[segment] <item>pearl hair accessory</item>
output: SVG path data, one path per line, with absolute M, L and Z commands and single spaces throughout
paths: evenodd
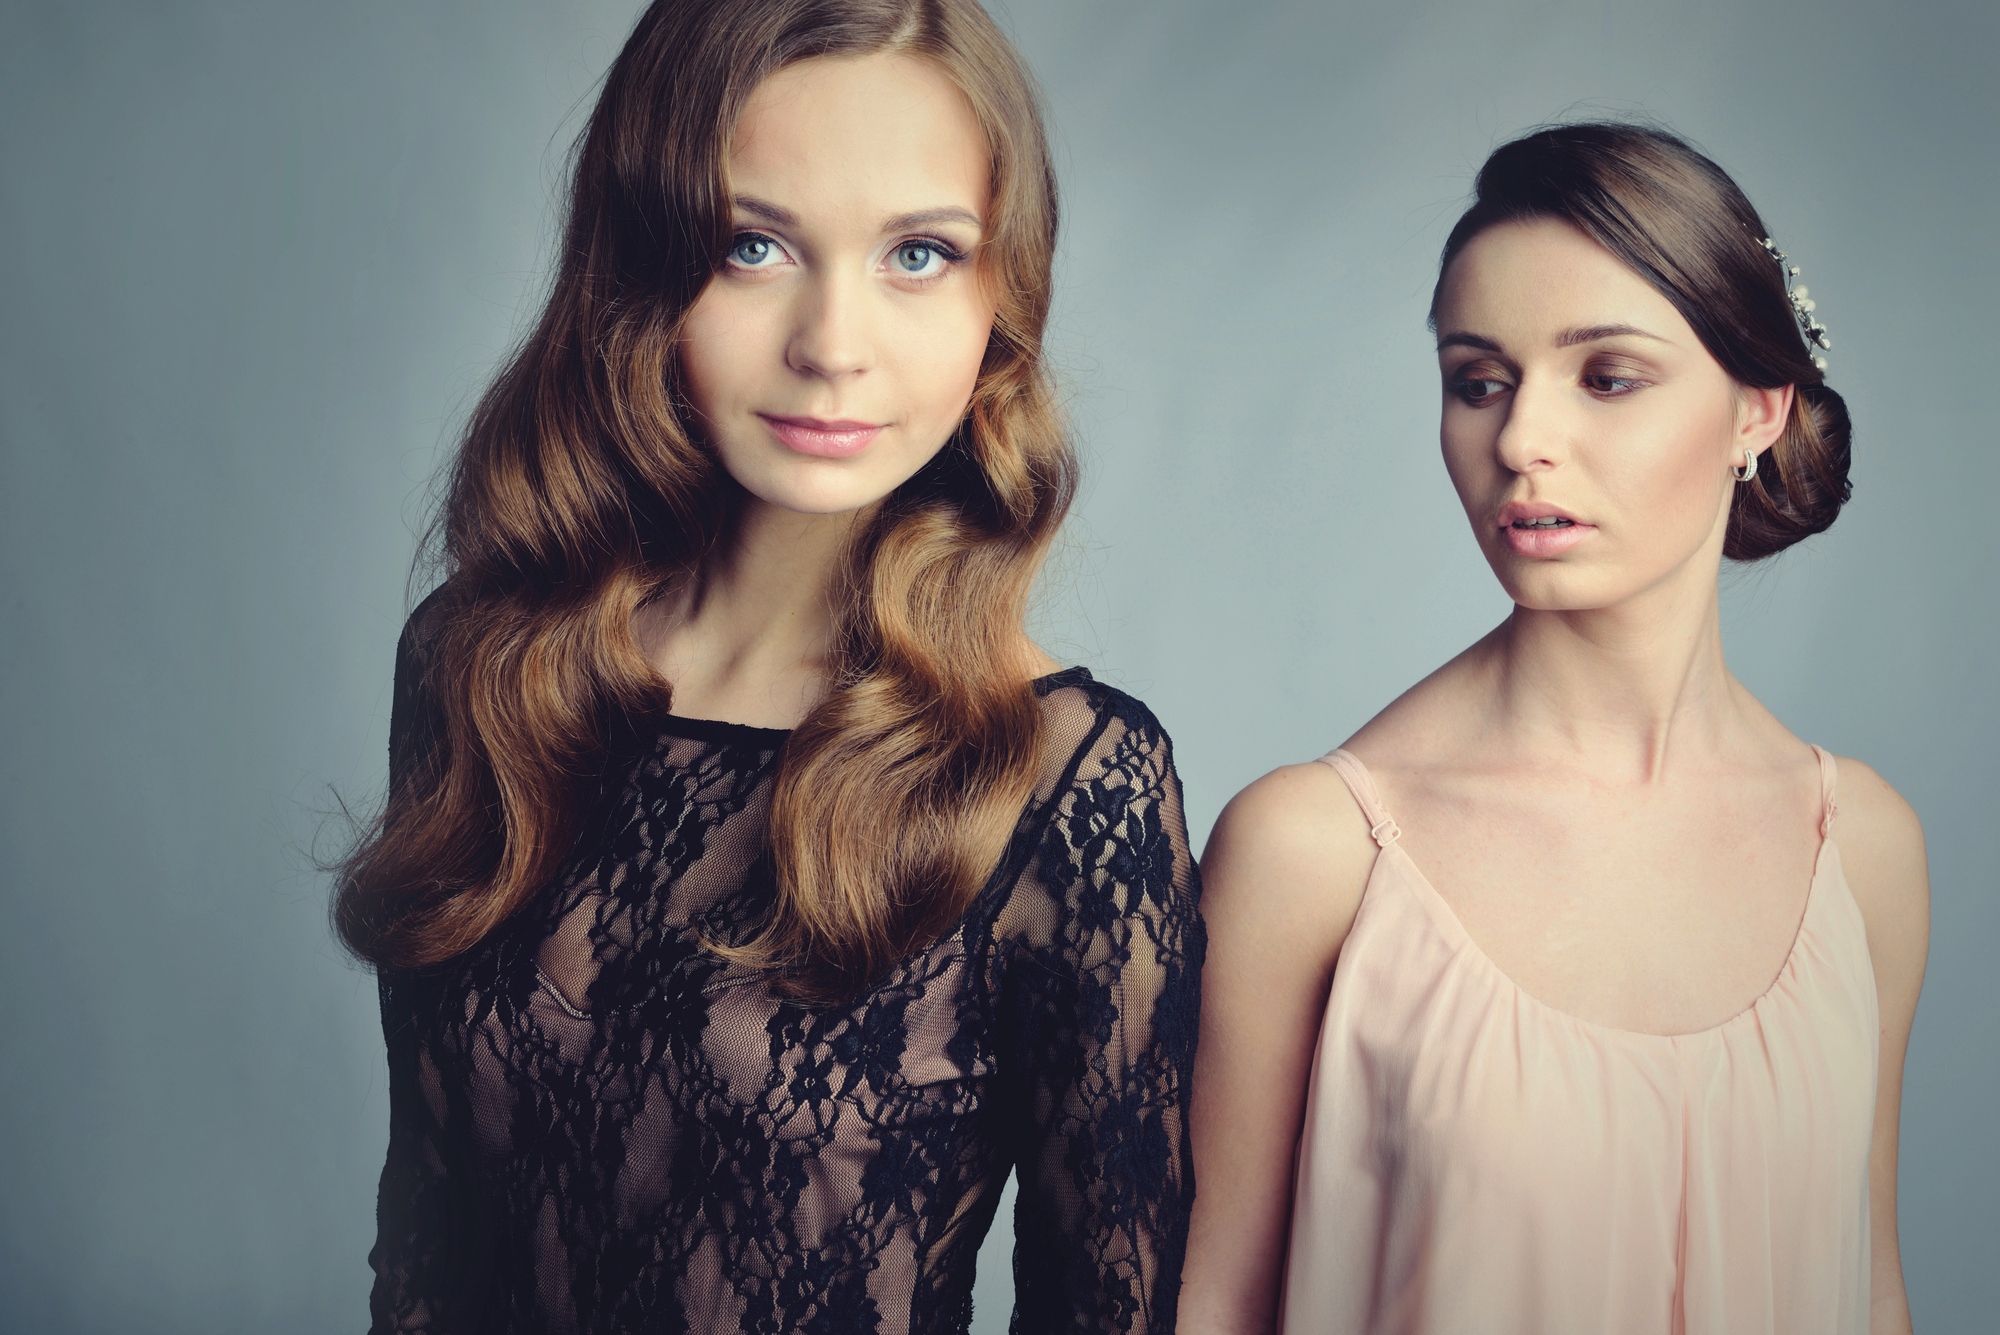
M 1779 249 L 1770 237 L 1761 238 L 1760 245 L 1779 263 L 1791 306 L 1804 338 L 1811 349 L 1810 360 L 1824 374 L 1828 364 L 1823 352 L 1831 347 L 1827 329 L 1815 316 L 1816 303 L 1810 296 L 1809 289 L 1803 285 L 1794 286 L 1794 280 L 1802 273 L 1798 266 L 1789 264 L 1787 255 Z

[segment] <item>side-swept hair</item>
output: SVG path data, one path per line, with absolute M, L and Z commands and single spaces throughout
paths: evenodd
M 1736 489 L 1727 523 L 1724 554 L 1737 561 L 1758 561 L 1829 527 L 1850 495 L 1851 422 L 1842 397 L 1828 386 L 1801 333 L 1778 262 L 1760 243 L 1770 234 L 1740 188 L 1719 166 L 1673 133 L 1642 125 L 1597 122 L 1549 126 L 1503 145 L 1490 155 L 1477 176 L 1474 203 L 1456 223 L 1442 252 L 1437 292 L 1453 260 L 1474 237 L 1498 223 L 1550 218 L 1571 224 L 1614 255 L 1676 307 L 1714 358 L 1738 384 L 1760 388 L 1795 387 L 1791 417 L 1753 481 Z M 1435 328 L 1438 297 L 1434 291 L 1430 319 Z

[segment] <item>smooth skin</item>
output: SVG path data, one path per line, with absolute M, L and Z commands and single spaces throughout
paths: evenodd
M 920 58 L 879 54 L 807 60 L 781 69 L 755 89 L 733 133 L 727 159 L 735 235 L 729 257 L 689 312 L 680 363 L 703 440 L 736 486 L 731 527 L 721 550 L 678 595 L 640 609 L 632 628 L 642 651 L 673 687 L 673 709 L 679 715 L 786 729 L 795 726 L 824 694 L 833 619 L 828 585 L 859 522 L 938 453 L 964 417 L 988 343 L 996 308 L 978 261 L 990 199 L 990 153 L 986 138 L 962 92 L 936 67 Z M 863 425 L 876 431 L 859 451 L 830 457 L 788 445 L 786 424 L 803 421 Z M 1029 673 L 1055 667 L 1036 651 Z
M 1374 774 L 1410 853 L 1483 951 L 1532 997 L 1595 1024 L 1656 1034 L 1694 1033 L 1725 1022 L 1766 992 L 1792 950 L 1820 842 L 1817 758 L 1726 670 L 1720 637 L 1718 577 L 1734 469 L 1778 440 L 1793 392 L 1736 385 L 1669 302 L 1586 235 L 1559 221 L 1496 225 L 1467 245 L 1446 274 L 1438 315 L 1443 457 L 1483 552 L 1517 607 L 1499 627 L 1391 704 L 1345 744 Z M 1179 1321 L 1189 1335 L 1274 1329 L 1307 1083 L 1330 980 L 1376 859 L 1367 821 L 1332 770 L 1315 762 L 1276 770 L 1237 795 L 1220 818 L 1202 860 L 1208 946 L 1192 1117 L 1198 1183 Z M 1922 829 L 1912 808 L 1866 764 L 1841 757 L 1835 839 L 1865 923 L 1880 1001 L 1880 1070 L 1871 1164 L 1873 1331 L 1910 1330 L 1896 1231 L 1896 1164 L 1902 1067 L 1928 949 L 1928 885 Z M 1587 529 L 1560 555 L 1521 553 L 1507 504 L 1559 509 Z

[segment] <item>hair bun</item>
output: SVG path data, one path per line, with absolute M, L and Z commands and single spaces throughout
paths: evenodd
M 1755 479 L 1738 487 L 1729 515 L 1724 554 L 1733 561 L 1753 561 L 1767 557 L 1831 526 L 1850 496 L 1851 422 L 1843 397 L 1822 381 L 1796 384 L 1791 414 L 1783 433 L 1770 449 Z
M 1795 387 L 1791 417 L 1753 479 L 1734 488 L 1723 552 L 1731 559 L 1754 562 L 1831 526 L 1849 495 L 1850 422 L 1844 401 L 1824 384 L 1826 328 L 1815 316 L 1816 304 L 1748 199 L 1724 170 L 1675 134 L 1659 127 L 1620 122 L 1585 122 L 1542 127 L 1495 149 L 1477 175 L 1475 200 L 1455 225 L 1444 247 L 1430 313 L 1434 330 L 1445 278 L 1455 258 L 1474 237 L 1495 224 L 1550 218 L 1568 223 L 1599 244 L 1674 305 L 1718 364 L 1738 385 L 1768 389 Z

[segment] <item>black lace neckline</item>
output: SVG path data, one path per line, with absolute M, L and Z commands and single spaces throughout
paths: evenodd
M 779 744 L 791 734 L 792 729 L 772 728 L 723 720 L 688 717 L 669 712 L 656 716 L 653 721 L 657 732 L 702 741 L 747 740 Z M 1035 678 L 1032 685 L 1037 697 L 1045 697 L 1053 691 L 1093 680 L 1088 668 L 1079 665 L 1066 668 Z
M 821 1329 L 856 1335 L 966 1335 L 977 1254 L 1007 1179 L 1016 1181 L 1014 1330 L 1170 1333 L 1193 1190 L 1186 1114 L 1204 937 L 1170 742 L 1145 706 L 1073 667 L 1035 679 L 1045 730 L 1036 783 L 987 888 L 964 917 L 844 1006 L 804 1008 L 735 969 L 711 944 L 742 941 L 767 919 L 772 893 L 767 821 L 787 730 L 667 715 L 621 715 L 608 739 L 596 800 L 563 867 L 508 923 L 442 966 L 381 974 L 391 1117 L 371 1266 L 373 1331 L 731 1335 Z M 406 634 L 391 730 L 393 775 L 442 727 Z

